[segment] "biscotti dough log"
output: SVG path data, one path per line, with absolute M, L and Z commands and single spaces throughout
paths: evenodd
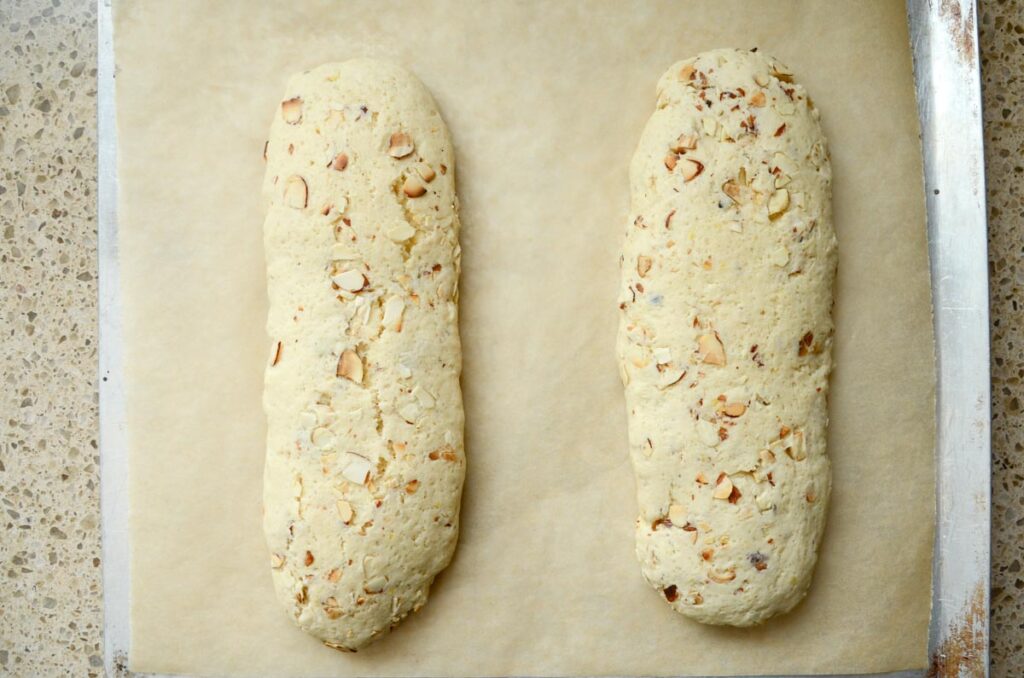
M 638 489 L 637 552 L 644 576 L 678 612 L 704 623 L 748 626 L 793 608 L 809 588 L 830 492 L 830 465 L 826 455 L 827 395 L 833 328 L 831 317 L 836 250 L 830 203 L 831 167 L 816 108 L 786 67 L 761 53 L 717 49 L 672 66 L 659 82 L 657 109 L 646 126 L 631 165 L 632 207 L 623 254 L 618 351 L 628 410 L 630 449 Z
M 368 60 L 323 65 L 293 78 L 275 115 L 266 149 L 265 196 L 269 202 L 264 230 L 270 307 L 267 325 L 273 348 L 265 376 L 264 404 L 269 426 L 264 492 L 265 526 L 276 593 L 298 625 L 330 646 L 348 651 L 361 648 L 424 604 L 434 576 L 450 562 L 457 539 L 461 490 L 465 473 L 457 300 L 460 248 L 452 144 L 447 130 L 429 93 L 415 77 L 397 67 Z

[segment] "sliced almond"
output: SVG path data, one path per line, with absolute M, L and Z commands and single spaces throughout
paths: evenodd
M 302 177 L 295 175 L 291 175 L 288 179 L 285 185 L 284 194 L 284 200 L 286 205 L 295 209 L 302 209 L 306 207 L 308 203 L 308 189 L 305 181 Z
M 802 461 L 807 458 L 806 449 L 801 438 L 799 438 L 794 440 L 792 445 L 786 447 L 784 451 L 789 457 L 795 461 Z
M 704 165 L 699 161 L 689 158 L 683 158 L 682 173 L 685 182 L 689 182 L 701 174 L 704 170 Z
M 680 71 L 679 78 L 684 81 L 688 81 L 692 80 L 696 70 L 694 66 L 690 64 L 686 64 Z
M 405 492 L 411 495 L 416 493 L 421 482 L 415 479 L 408 482 L 405 487 Z
M 339 288 L 353 293 L 361 291 L 367 286 L 368 282 L 364 274 L 358 270 L 354 269 L 350 269 L 339 274 L 331 279 Z
M 347 196 L 342 195 L 337 197 L 333 207 L 331 222 L 333 224 L 339 229 L 340 229 L 339 223 L 351 227 L 351 220 L 345 216 L 349 206 L 349 200 Z
M 770 81 L 769 77 L 763 73 L 756 73 L 753 77 L 756 84 L 762 87 L 767 86 Z
M 677 155 L 673 153 L 669 153 L 664 159 L 664 164 L 669 171 L 674 171 L 677 165 L 678 159 Z
M 323 604 L 323 609 L 326 616 L 331 620 L 335 620 L 341 617 L 344 613 L 336 598 L 334 597 L 328 597 Z M 340 649 L 348 652 L 347 648 L 343 648 L 340 646 L 334 647 L 336 646 L 330 645 L 336 649 Z
M 276 347 L 273 359 L 271 365 L 276 366 L 280 361 L 282 354 L 283 346 L 282 342 L 278 341 Z
M 384 303 L 383 310 L 383 318 L 382 322 L 385 328 L 395 331 L 401 331 L 402 327 L 402 319 L 405 307 L 405 302 L 399 297 L 395 296 L 390 298 Z
M 281 102 L 281 108 L 282 117 L 286 123 L 294 125 L 301 122 L 303 113 L 303 100 L 299 97 L 295 97 Z
M 707 135 L 713 137 L 717 134 L 718 128 L 718 123 L 716 119 L 712 117 L 704 117 L 702 120 L 702 131 Z
M 310 436 L 311 443 L 321 449 L 333 449 L 335 442 L 335 436 L 328 427 L 319 426 L 313 429 Z
M 712 496 L 716 499 L 728 500 L 733 491 L 734 486 L 731 480 L 727 474 L 721 473 L 716 481 L 716 485 Z
M 349 161 L 348 155 L 343 152 L 339 152 L 332 160 L 329 165 L 330 168 L 337 171 L 343 171 L 347 168 Z
M 343 477 L 350 481 L 361 485 L 365 485 L 369 479 L 372 466 L 367 459 L 359 455 L 350 453 L 347 455 L 349 462 L 344 468 L 342 472 Z
M 403 193 L 410 198 L 416 198 L 426 194 L 426 188 L 418 178 L 413 176 L 407 176 L 402 188 Z
M 749 102 L 752 107 L 763 107 L 766 102 L 766 98 L 764 92 L 759 90 L 753 94 L 749 97 Z
M 698 484 L 704 485 L 708 484 L 708 480 L 703 472 L 698 472 L 695 479 Z
M 364 368 L 362 360 L 355 350 L 347 349 L 341 353 L 337 366 L 336 376 L 346 378 L 358 384 L 362 384 L 364 373 Z
M 285 558 L 281 555 L 276 553 L 271 553 L 271 567 L 274 569 L 280 569 L 284 566 L 285 562 Z
M 652 260 L 649 256 L 640 255 L 637 259 L 637 269 L 639 277 L 645 277 L 652 267 Z
M 731 568 L 722 571 L 718 571 L 713 569 L 708 571 L 707 575 L 710 580 L 719 583 L 727 583 L 733 581 L 736 577 L 735 571 Z
M 664 390 L 679 383 L 685 377 L 687 373 L 685 370 L 667 368 L 659 372 L 658 388 Z
M 384 591 L 388 580 L 383 576 L 377 576 L 366 583 L 363 589 L 366 594 L 371 595 L 378 594 Z
M 741 197 L 742 197 L 740 184 L 733 180 L 729 180 L 722 185 L 722 191 L 734 202 L 738 204 L 742 203 Z
M 790 205 L 790 198 L 788 190 L 783 188 L 775 191 L 768 200 L 768 212 L 770 220 L 776 220 L 784 214 Z
M 428 183 L 434 180 L 436 173 L 430 165 L 424 162 L 416 164 L 416 171 L 422 179 Z
M 389 229 L 387 232 L 387 237 L 394 242 L 404 242 L 415 236 L 416 232 L 415 228 L 405 221 Z
M 771 450 L 763 449 L 758 452 L 759 460 L 763 464 L 769 464 L 775 462 L 776 458 L 774 454 Z
M 354 517 L 354 511 L 352 506 L 348 501 L 342 500 L 338 500 L 336 505 L 339 516 L 343 523 L 347 525 L 351 524 Z
M 729 403 L 723 407 L 722 411 L 726 416 L 735 418 L 743 415 L 747 409 L 746 405 L 742 403 Z
M 696 150 L 698 140 L 696 135 L 689 135 L 684 133 L 679 135 L 671 150 L 676 153 L 681 153 L 690 150 Z
M 793 83 L 793 74 L 788 68 L 781 64 L 776 62 L 771 65 L 771 71 L 774 76 L 781 81 L 789 83 Z
M 726 357 L 724 347 L 716 331 L 715 333 L 701 335 L 698 339 L 698 352 L 702 359 L 702 363 L 720 366 L 726 365 Z
M 414 144 L 410 136 L 403 132 L 397 132 L 392 134 L 389 140 L 389 146 L 388 153 L 392 158 L 400 159 L 408 156 L 414 151 Z
M 687 511 L 683 506 L 676 504 L 672 504 L 669 508 L 668 516 L 670 521 L 676 526 L 681 527 L 686 523 Z
M 420 408 L 415 402 L 408 402 L 398 408 L 398 414 L 401 416 L 403 420 L 410 424 L 414 424 L 418 418 L 420 413 Z

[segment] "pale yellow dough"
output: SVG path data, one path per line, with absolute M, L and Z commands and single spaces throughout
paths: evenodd
M 433 578 L 450 562 L 457 539 L 464 463 L 457 297 L 460 252 L 451 139 L 432 99 L 418 79 L 394 65 L 363 59 L 321 66 L 292 78 L 270 130 L 264 191 L 269 206 L 264 231 L 270 304 L 267 327 L 272 347 L 263 390 L 268 432 L 264 487 L 264 526 L 277 596 L 301 628 L 337 649 L 357 651 L 424 604 Z
M 816 108 L 786 66 L 759 52 L 720 49 L 674 64 L 659 81 L 657 109 L 645 128 L 631 165 L 632 206 L 621 265 L 619 356 L 629 418 L 629 439 L 639 504 L 635 544 L 645 577 L 678 612 L 703 623 L 749 626 L 794 608 L 810 587 L 832 482 L 826 444 L 828 379 L 831 368 L 833 286 L 837 257 L 831 207 L 831 167 Z

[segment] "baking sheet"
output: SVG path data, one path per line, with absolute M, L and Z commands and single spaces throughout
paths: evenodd
M 856 13 L 839 4 L 720 4 L 529 3 L 295 6 L 245 13 L 241 4 L 123 4 L 117 25 L 122 204 L 120 210 L 132 503 L 132 667 L 140 670 L 317 675 L 685 674 L 874 671 L 923 665 L 928 609 L 932 469 L 931 333 L 919 158 L 903 8 L 881 2 L 858 4 Z M 632 555 L 632 479 L 625 456 L 624 419 L 612 354 L 617 250 L 626 208 L 625 165 L 653 103 L 656 77 L 675 59 L 721 44 L 759 45 L 790 63 L 822 109 L 836 173 L 836 219 L 842 246 L 831 447 L 837 475 L 830 522 L 813 593 L 796 612 L 755 631 L 710 630 L 675 617 L 643 583 Z M 287 74 L 312 64 L 361 53 L 390 55 L 415 70 L 436 95 L 457 143 L 464 223 L 463 326 L 470 465 L 461 551 L 426 608 L 383 643 L 356 657 L 337 656 L 294 631 L 272 598 L 259 529 L 259 478 L 263 449 L 258 383 L 265 354 L 258 189 L 262 136 Z

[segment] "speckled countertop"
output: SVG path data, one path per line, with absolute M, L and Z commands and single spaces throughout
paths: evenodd
M 987 194 L 989 221 L 990 299 L 992 352 L 993 463 L 991 650 L 993 677 L 1024 677 L 1024 489 L 1024 421 L 1022 417 L 1024 394 L 1024 245 L 1024 0 L 987 0 L 980 3 L 980 37 L 985 129 Z
M 0 0 L 0 324 L 3 334 L 0 369 L 5 384 L 0 391 L 0 523 L 0 674 L 13 676 L 102 675 L 102 625 L 97 428 L 96 273 L 96 8 L 92 0 Z M 1024 676 L 1024 428 L 1022 424 L 1024 365 L 1024 138 L 1024 0 L 983 0 L 980 5 L 990 240 L 993 382 L 993 465 L 992 676 Z

